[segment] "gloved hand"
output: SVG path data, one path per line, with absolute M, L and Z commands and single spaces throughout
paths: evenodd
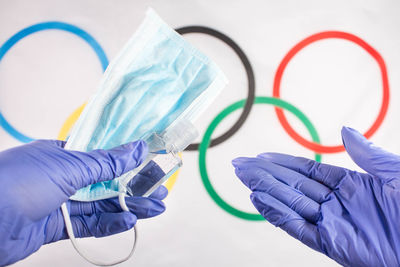
M 87 153 L 67 150 L 63 149 L 65 142 L 53 140 L 42 140 L 7 150 L 0 153 L 0 265 L 10 264 L 26 257 L 37 250 L 44 244 L 68 238 L 60 208 L 61 204 L 67 201 L 67 205 L 70 212 L 74 232 L 76 237 L 102 237 L 125 231 L 133 227 L 138 219 L 146 218 L 158 215 L 164 211 L 165 207 L 161 200 L 169 193 L 165 187 L 161 187 L 148 198 L 140 197 L 126 197 L 126 203 L 131 212 L 124 212 L 120 207 L 117 199 L 113 199 L 91 202 L 77 202 L 68 200 L 77 190 L 90 184 L 115 178 L 126 172 L 135 168 L 140 164 L 147 154 L 147 145 L 141 141 L 130 143 L 108 150 L 95 150 Z
M 251 199 L 258 211 L 271 223 L 285 231 L 308 246 L 324 254 L 345 266 L 400 266 L 400 157 L 385 151 L 375 146 L 355 130 L 348 128 L 342 128 L 342 134 L 343 142 L 347 152 L 357 165 L 364 169 L 368 173 L 362 173 L 334 166 L 319 163 L 308 159 L 275 153 L 264 153 L 255 158 L 238 158 L 233 161 L 237 176 L 252 190 Z

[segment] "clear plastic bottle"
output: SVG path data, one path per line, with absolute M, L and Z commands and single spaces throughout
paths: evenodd
M 124 179 L 122 191 L 124 191 L 131 196 L 148 196 L 170 177 L 173 173 L 179 169 L 183 164 L 181 159 L 178 155 L 178 153 L 183 151 L 189 144 L 193 142 L 198 135 L 196 128 L 189 121 L 182 121 L 167 130 L 161 134 L 152 133 L 149 137 L 143 139 L 148 143 L 149 152 L 148 156 L 145 160 L 138 168 L 130 172 L 128 177 Z

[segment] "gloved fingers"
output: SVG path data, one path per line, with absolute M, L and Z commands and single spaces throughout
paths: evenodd
M 316 223 L 320 215 L 320 205 L 297 190 L 283 183 L 276 179 L 269 173 L 262 169 L 256 167 L 248 169 L 241 170 L 239 165 L 235 171 L 237 175 L 245 185 L 249 187 L 253 191 L 258 191 L 267 193 L 287 206 L 309 222 Z
M 69 208 L 71 216 L 88 215 L 98 214 L 105 213 L 117 213 L 122 211 L 117 197 L 116 198 L 108 199 L 90 202 L 86 202 L 70 201 Z M 160 200 L 151 198 L 139 197 L 126 197 L 125 201 L 131 213 L 135 214 L 138 219 L 142 219 L 156 216 L 160 214 L 165 211 L 165 207 L 164 203 Z
M 66 141 L 60 140 L 53 140 L 39 139 L 41 140 L 37 140 L 36 142 L 44 144 L 53 145 L 58 146 L 56 147 L 64 148 L 64 147 L 66 143 Z
M 162 200 L 166 198 L 168 194 L 168 190 L 165 186 L 161 185 L 151 194 L 150 194 L 149 198 L 158 199 L 158 200 Z
M 136 224 L 137 218 L 133 213 L 123 211 L 125 212 L 113 213 L 95 213 L 91 215 L 71 216 L 71 221 L 75 237 L 102 237 L 111 235 L 119 233 L 126 231 L 130 229 Z
M 66 162 L 70 163 L 68 179 L 71 179 L 70 183 L 77 189 L 79 189 L 91 184 L 113 179 L 139 166 L 147 155 L 148 149 L 146 144 L 143 140 L 129 143 L 107 150 L 100 149 L 87 152 L 71 151 L 65 150 L 68 157 L 65 158 Z
M 349 170 L 340 167 L 327 164 L 321 163 L 305 158 L 299 157 L 295 157 L 290 155 L 277 153 L 268 152 L 258 155 L 258 157 L 272 162 L 283 167 L 287 168 L 300 173 L 306 176 L 319 182 L 333 190 L 346 175 L 348 175 Z
M 149 198 L 139 197 L 134 201 L 130 201 L 126 204 L 131 212 L 135 213 L 138 218 L 139 219 L 143 219 L 153 217 L 159 215 L 164 212 L 166 208 L 164 204 L 161 200 L 153 199 Z
M 386 151 L 381 148 L 376 146 L 357 131 L 351 128 L 347 127 L 343 127 L 341 132 L 342 134 L 342 140 L 347 152 L 356 164 L 367 172 L 373 175 L 388 179 L 400 176 L 400 156 L 394 154 Z
M 307 177 L 300 173 L 288 168 L 275 164 L 269 160 L 265 160 L 261 158 L 237 158 L 232 161 L 233 166 L 240 166 L 241 170 L 246 168 L 250 169 L 256 167 L 263 169 L 269 173 L 278 180 L 300 191 L 305 195 L 313 200 L 318 203 L 324 202 L 331 191 L 328 187 L 314 180 Z
M 275 226 L 285 230 L 290 235 L 311 248 L 320 252 L 322 251 L 320 238 L 317 226 L 308 222 L 297 213 L 275 198 L 267 193 L 261 192 L 253 192 L 251 195 L 251 199 L 254 205 L 264 218 Z

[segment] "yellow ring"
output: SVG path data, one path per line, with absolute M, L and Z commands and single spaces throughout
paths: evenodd
M 85 102 L 84 104 L 79 107 L 75 110 L 73 112 L 65 121 L 60 130 L 58 135 L 58 139 L 61 140 L 66 140 L 70 131 L 82 112 L 86 104 Z M 171 176 L 164 184 L 170 193 L 178 177 L 179 173 L 179 168 L 175 173 L 171 175 Z M 182 158 L 182 153 L 179 153 L 179 157 Z
M 60 130 L 58 135 L 58 139 L 61 140 L 66 140 L 70 131 L 75 123 L 79 117 L 81 113 L 86 105 L 86 103 L 85 103 L 79 107 L 75 110 L 73 112 L 65 121 Z

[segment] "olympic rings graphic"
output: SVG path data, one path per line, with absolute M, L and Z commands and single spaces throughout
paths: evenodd
M 213 120 L 208 127 L 200 144 L 199 155 L 199 168 L 202 181 L 208 193 L 217 205 L 227 212 L 234 216 L 247 220 L 253 221 L 266 220 L 260 214 L 250 213 L 242 211 L 232 206 L 220 197 L 212 185 L 207 172 L 206 161 L 206 153 L 210 145 L 211 135 L 222 120 L 235 111 L 245 106 L 245 100 L 241 100 L 232 104 L 220 112 Z M 269 97 L 255 97 L 254 104 L 267 104 L 282 108 L 292 113 L 305 125 L 311 136 L 313 141 L 317 143 L 320 141 L 316 129 L 307 117 L 297 108 L 287 102 L 277 98 Z M 315 161 L 321 161 L 321 155 L 315 154 Z
M 233 125 L 233 126 L 220 136 L 216 138 L 211 140 L 210 147 L 215 146 L 227 140 L 238 131 L 246 120 L 251 110 L 254 101 L 255 95 L 255 82 L 254 73 L 251 65 L 246 55 L 240 47 L 231 38 L 224 34 L 214 29 L 208 27 L 200 26 L 188 26 L 186 27 L 179 28 L 175 30 L 182 35 L 190 33 L 201 33 L 205 34 L 210 35 L 222 41 L 226 44 L 233 49 L 240 59 L 245 69 L 248 81 L 248 94 L 244 108 L 241 114 L 238 119 Z M 185 150 L 191 151 L 198 150 L 200 145 L 196 143 L 188 146 Z
M 389 103 L 389 85 L 386 65 L 381 55 L 372 47 L 360 38 L 352 34 L 338 31 L 329 31 L 317 33 L 306 38 L 294 46 L 285 56 L 281 62 L 275 74 L 273 89 L 273 97 L 255 97 L 255 80 L 253 70 L 247 57 L 241 48 L 228 36 L 214 29 L 202 26 L 188 26 L 176 29 L 179 34 L 196 33 L 202 33 L 210 35 L 222 41 L 232 48 L 239 57 L 246 71 L 248 82 L 248 95 L 246 99 L 235 102 L 224 109 L 212 120 L 206 131 L 200 144 L 193 144 L 188 147 L 188 151 L 199 150 L 199 171 L 205 189 L 217 205 L 230 214 L 239 218 L 252 221 L 265 220 L 260 214 L 244 212 L 230 205 L 218 195 L 211 182 L 207 173 L 206 156 L 208 148 L 218 145 L 234 135 L 243 124 L 249 115 L 253 104 L 266 104 L 273 105 L 279 120 L 286 132 L 298 143 L 316 153 L 334 153 L 344 151 L 344 146 L 329 146 L 321 145 L 319 137 L 315 128 L 308 118 L 297 108 L 284 100 L 280 99 L 280 85 L 284 71 L 291 59 L 306 46 L 320 40 L 334 38 L 347 40 L 358 45 L 373 57 L 379 66 L 381 71 L 383 95 L 380 111 L 375 121 L 364 135 L 369 138 L 378 130 L 386 115 Z M 25 37 L 38 31 L 54 29 L 70 32 L 87 42 L 97 55 L 104 71 L 108 64 L 108 60 L 99 43 L 89 34 L 76 26 L 61 22 L 52 21 L 33 25 L 21 30 L 8 39 L 0 48 L 0 61 L 12 46 Z M 241 115 L 234 125 L 223 134 L 215 139 L 211 139 L 212 134 L 223 119 L 233 112 L 243 107 Z M 287 110 L 296 116 L 306 127 L 313 141 L 309 141 L 298 134 L 289 124 L 282 110 Z M 0 112 L 0 126 L 16 139 L 22 142 L 29 142 L 34 139 L 21 133 L 10 124 Z M 74 111 L 63 124 L 59 134 L 59 139 L 66 139 L 70 130 L 84 108 L 85 104 Z M 177 178 L 178 171 L 165 184 L 170 191 Z M 321 154 L 315 154 L 315 161 L 321 161 Z
M 90 34 L 78 27 L 67 23 L 55 21 L 49 21 L 51 22 L 46 22 L 35 24 L 23 29 L 12 36 L 0 47 L 0 62 L 6 53 L 19 41 L 29 35 L 40 31 L 53 29 L 65 31 L 73 34 L 79 37 L 88 43 L 94 51 L 99 59 L 102 66 L 103 72 L 107 67 L 109 62 L 106 55 L 104 51 L 100 45 Z M 22 133 L 12 126 L 6 119 L 0 111 L 0 126 L 13 137 L 21 142 L 26 143 L 33 141 L 34 139 Z
M 381 71 L 382 84 L 383 90 L 383 97 L 381 107 L 378 115 L 372 126 L 368 129 L 364 135 L 366 138 L 370 138 L 378 129 L 382 123 L 387 113 L 389 102 L 389 85 L 387 71 L 385 63 L 381 55 L 371 46 L 360 38 L 352 34 L 338 31 L 325 31 L 327 32 L 322 32 L 309 36 L 294 46 L 285 56 L 281 62 L 275 74 L 273 90 L 273 96 L 279 98 L 280 96 L 280 85 L 283 73 L 287 65 L 290 61 L 301 49 L 314 42 L 325 39 L 332 38 L 344 39 L 352 42 L 360 46 L 369 54 L 373 57 L 378 64 Z M 275 111 L 281 124 L 287 133 L 297 142 L 307 148 L 315 152 L 324 153 L 337 153 L 345 150 L 343 145 L 331 146 L 326 146 L 313 142 L 311 142 L 299 135 L 290 125 L 284 114 L 282 109 L 276 107 Z

